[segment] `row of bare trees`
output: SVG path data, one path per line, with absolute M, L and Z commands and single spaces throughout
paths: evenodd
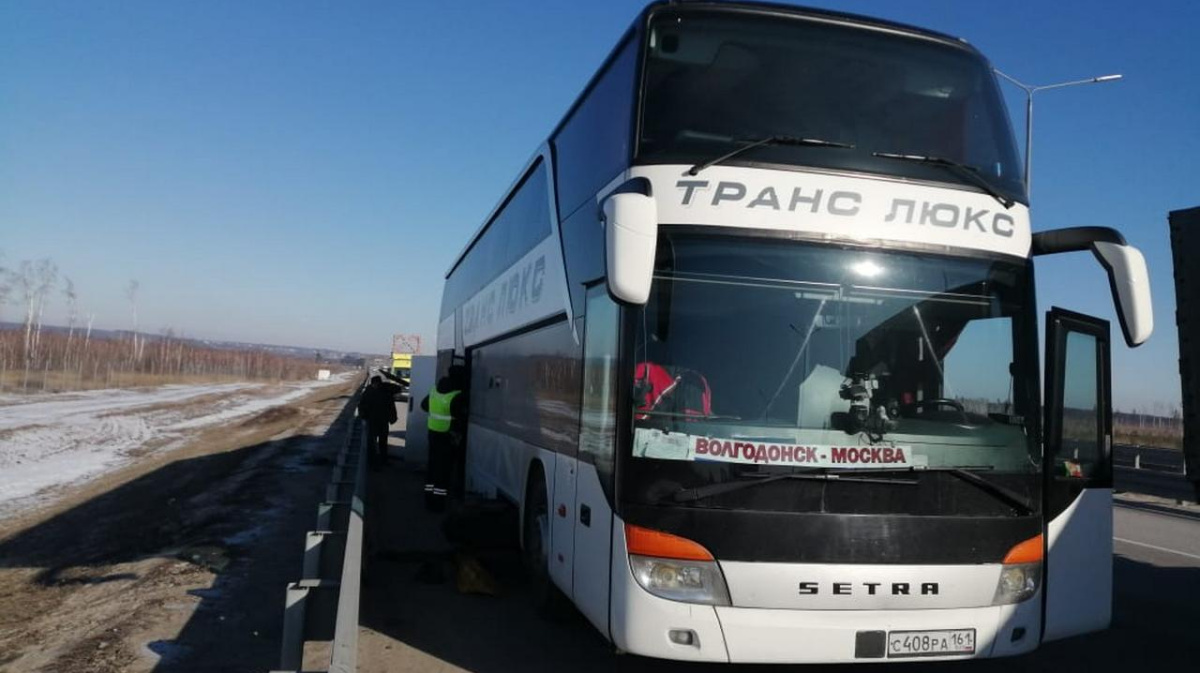
M 176 381 L 215 380 L 227 378 L 243 380 L 294 380 L 312 377 L 314 366 L 311 362 L 262 350 L 236 350 L 211 348 L 177 337 L 169 331 L 153 336 L 139 335 L 138 340 L 141 357 L 131 358 L 133 335 L 125 332 L 120 339 L 94 339 L 85 334 L 43 332 L 37 359 L 31 364 L 24 356 L 24 335 L 20 329 L 0 329 L 0 388 L 25 391 L 58 390 L 146 385 Z
M 311 377 L 313 363 L 260 350 L 235 350 L 211 348 L 177 336 L 170 328 L 153 337 L 139 332 L 138 313 L 139 282 L 133 279 L 124 290 L 130 304 L 132 329 L 121 333 L 118 338 L 93 338 L 94 313 L 87 313 L 83 324 L 75 282 L 64 276 L 60 285 L 58 268 L 51 259 L 23 260 L 12 269 L 0 265 L 0 323 L 4 321 L 4 309 L 11 301 L 21 308 L 20 328 L 6 328 L 0 324 L 0 390 L 63 390 L 99 387 L 140 385 L 201 378 L 277 379 L 281 380 Z M 66 303 L 67 329 L 44 329 L 46 310 L 56 290 L 60 288 Z

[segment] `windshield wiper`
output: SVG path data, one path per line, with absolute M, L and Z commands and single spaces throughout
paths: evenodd
M 784 135 L 774 135 L 755 141 L 740 141 L 750 143 L 713 159 L 693 165 L 686 174 L 694 176 L 701 171 L 713 165 L 718 164 L 756 148 L 768 145 L 800 146 L 805 147 L 823 147 L 853 149 L 854 145 L 813 138 L 803 138 Z
M 921 466 L 911 466 L 892 468 L 864 468 L 872 472 L 945 472 L 992 495 L 997 499 L 1009 505 L 1022 514 L 1032 514 L 1036 511 L 1031 504 L 1022 496 L 1007 488 L 994 483 L 979 476 L 975 471 L 980 470 L 990 470 L 994 468 L 982 466 L 971 466 L 970 470 L 961 467 L 937 466 L 933 467 Z
M 683 488 L 673 494 L 672 499 L 676 502 L 690 502 L 755 486 L 785 480 L 803 480 L 885 484 L 890 485 L 917 485 L 917 480 L 844 476 L 846 472 L 829 472 L 827 468 L 813 468 L 811 472 L 778 474 L 774 475 L 767 473 L 750 473 L 739 475 L 739 480 L 721 482 L 693 488 Z
M 973 183 L 1008 209 L 1014 204 L 1014 200 L 1003 195 L 985 178 L 974 167 L 942 157 L 882 152 L 872 152 L 873 156 L 883 158 L 942 166 Z

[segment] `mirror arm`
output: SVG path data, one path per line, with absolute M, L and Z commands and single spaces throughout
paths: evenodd
M 1128 244 L 1121 233 L 1107 227 L 1076 227 L 1036 233 L 1032 237 L 1031 254 L 1035 256 L 1061 253 L 1090 251 L 1106 271 L 1114 305 L 1127 346 L 1135 347 L 1145 342 L 1153 330 L 1153 318 L 1148 270 L 1142 253 Z
M 1035 256 L 1092 250 L 1092 244 L 1098 242 L 1127 245 L 1126 240 L 1122 234 L 1116 230 L 1108 227 L 1089 226 L 1059 229 L 1035 233 L 1032 237 L 1031 254 Z
M 612 194 L 627 193 L 636 193 L 649 197 L 653 196 L 652 184 L 648 178 L 639 176 L 628 180 L 604 196 L 606 197 Z

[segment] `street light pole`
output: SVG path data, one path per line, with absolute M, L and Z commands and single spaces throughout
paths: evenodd
M 1099 83 L 1120 80 L 1124 76 L 1120 74 L 1114 74 L 1041 86 L 1033 86 L 1025 84 L 997 69 L 993 68 L 995 73 L 1025 91 L 1027 99 L 1026 104 L 1025 172 L 1025 179 L 1027 198 L 1031 190 L 1031 168 L 1033 109 L 1033 94 L 1038 91 L 1078 85 Z

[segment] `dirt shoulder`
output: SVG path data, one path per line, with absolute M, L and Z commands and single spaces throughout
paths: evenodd
M 266 670 L 276 665 L 284 583 L 298 577 L 304 530 L 310 527 L 345 426 L 344 411 L 354 384 L 349 382 L 318 389 L 304 398 L 202 431 L 177 449 L 145 455 L 135 463 L 68 490 L 51 504 L 0 523 L 0 666 L 1 672 L 41 671 Z

